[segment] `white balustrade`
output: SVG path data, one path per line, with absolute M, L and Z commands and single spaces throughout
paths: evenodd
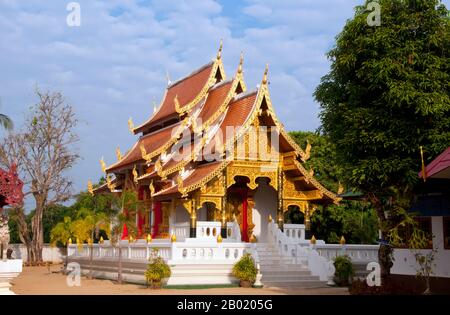
M 241 240 L 241 233 L 239 224 L 235 221 L 231 222 L 227 222 L 227 238 L 228 240 L 232 240 L 238 242 L 242 241 Z
M 185 222 L 183 223 L 178 223 L 170 225 L 169 230 L 170 235 L 175 235 L 177 239 L 177 241 L 182 241 L 189 237 L 190 235 L 190 224 L 189 222 Z
M 172 259 L 169 263 L 233 263 L 241 258 L 245 252 L 251 252 L 251 244 L 247 243 L 215 243 L 206 241 L 204 242 L 198 242 L 194 243 L 184 242 L 177 242 L 172 244 Z
M 289 238 L 293 240 L 305 240 L 305 225 L 301 224 L 284 224 L 283 227 L 283 233 Z
M 211 221 L 197 221 L 196 228 L 196 238 L 202 240 L 216 240 L 218 236 L 221 232 L 221 222 Z
M 358 263 L 378 262 L 378 253 L 379 245 L 351 244 L 346 244 L 342 245 L 338 244 L 318 244 L 314 246 L 319 255 L 333 261 L 334 257 L 346 255 L 349 256 L 352 261 Z

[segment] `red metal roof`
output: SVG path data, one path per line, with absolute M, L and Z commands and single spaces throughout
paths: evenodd
M 450 147 L 449 147 L 430 163 L 425 168 L 427 177 L 440 178 L 449 178 L 450 180 Z M 422 171 L 418 172 L 419 177 L 422 177 Z

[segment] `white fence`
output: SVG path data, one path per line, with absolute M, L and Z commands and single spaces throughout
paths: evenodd
M 273 221 L 268 224 L 269 240 L 278 250 L 280 255 L 291 258 L 293 263 L 307 266 L 313 275 L 319 276 L 322 281 L 327 281 L 331 285 L 335 269 L 333 263 L 333 259 L 338 256 L 344 255 L 348 255 L 351 259 L 353 263 L 361 263 L 378 262 L 378 251 L 379 245 L 367 245 L 327 244 L 323 241 L 317 239 L 316 244 L 310 244 L 310 240 L 304 240 L 304 225 L 285 224 L 283 233 Z
M 56 264 L 64 262 L 64 254 L 60 248 L 50 246 L 50 244 L 44 244 L 43 252 L 42 253 L 44 262 L 50 262 Z M 25 263 L 28 257 L 27 252 L 26 246 L 23 244 L 9 244 L 9 248 L 13 249 L 13 255 L 12 253 L 13 258 L 18 259 L 22 259 Z

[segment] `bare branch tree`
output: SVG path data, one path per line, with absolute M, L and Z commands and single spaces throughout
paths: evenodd
M 16 220 L 20 229 L 19 233 L 22 241 L 28 246 L 31 254 L 28 259 L 30 263 L 37 263 L 42 262 L 43 236 L 43 227 L 42 220 L 44 211 L 50 206 L 67 200 L 72 196 L 71 191 L 72 183 L 65 173 L 73 166 L 79 157 L 74 148 L 79 139 L 75 132 L 77 121 L 72 107 L 67 104 L 62 94 L 58 92 L 41 91 L 36 89 L 39 102 L 30 108 L 30 114 L 27 118 L 22 130 L 16 133 L 12 132 L 0 143 L 0 165 L 9 165 L 14 161 L 18 166 L 19 172 L 26 188 L 25 195 L 32 195 L 35 201 L 35 213 L 31 221 L 31 228 L 26 224 L 24 210 L 16 210 L 12 218 Z M 27 245 L 27 236 L 30 236 L 29 243 Z

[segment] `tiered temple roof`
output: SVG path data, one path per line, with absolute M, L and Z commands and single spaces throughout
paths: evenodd
M 251 127 L 265 126 L 275 128 L 278 133 L 280 162 L 277 166 L 286 175 L 282 180 L 285 186 L 298 191 L 291 199 L 299 200 L 309 193 L 316 192 L 317 203 L 327 203 L 340 201 L 337 196 L 323 187 L 314 177 L 313 172 L 305 169 L 302 163 L 309 158 L 309 147 L 304 151 L 292 139 L 278 120 L 273 110 L 268 89 L 267 67 L 258 90 L 247 92 L 243 76 L 243 60 L 242 55 L 237 71 L 232 79 L 227 80 L 223 67 L 220 48 L 216 58 L 184 78 L 168 85 L 159 109 L 146 121 L 137 127 L 131 129 L 134 134 L 141 134 L 138 140 L 120 160 L 105 169 L 106 173 L 115 175 L 115 179 L 109 181 L 108 186 L 111 190 L 134 189 L 139 186 L 144 186 L 155 200 L 163 200 L 172 196 L 185 197 L 218 177 L 223 170 L 237 160 L 233 152 L 237 141 L 246 137 Z M 218 156 L 228 158 L 209 160 L 204 153 L 214 153 Z M 235 134 L 227 132 L 228 127 L 237 127 Z

